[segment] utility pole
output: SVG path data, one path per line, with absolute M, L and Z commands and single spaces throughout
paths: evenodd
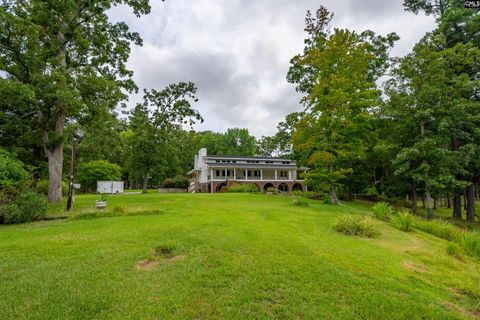
M 71 160 L 70 173 L 69 186 L 67 202 L 67 211 L 70 211 L 73 205 L 74 182 L 75 171 L 76 165 L 76 146 L 77 140 L 75 136 L 75 134 L 72 135 L 71 150 Z

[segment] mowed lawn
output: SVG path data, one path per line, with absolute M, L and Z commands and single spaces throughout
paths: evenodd
M 333 230 L 332 225 L 338 216 L 349 213 L 358 214 L 368 209 L 364 205 L 351 203 L 335 206 L 309 200 L 310 207 L 293 206 L 291 198 L 258 194 L 145 194 L 108 196 L 109 213 L 114 208 L 120 216 L 96 217 L 85 213 L 94 211 L 95 195 L 77 196 L 74 215 L 83 214 L 80 219 L 52 220 L 13 226 L 0 226 L 0 319 L 342 319 L 460 319 L 478 316 L 474 308 L 480 299 L 480 265 L 466 256 L 462 261 L 446 255 L 446 241 L 418 231 L 406 234 L 381 222 L 382 235 L 374 240 L 343 235 Z M 162 248 L 173 250 L 162 257 Z

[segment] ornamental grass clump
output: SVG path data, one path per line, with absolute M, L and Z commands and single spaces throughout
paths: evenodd
M 414 223 L 416 228 L 423 231 L 438 237 L 444 239 L 451 241 L 459 241 L 462 235 L 462 231 L 458 228 L 443 220 L 431 220 L 429 221 L 417 218 Z
M 393 226 L 398 229 L 407 232 L 409 232 L 413 230 L 413 217 L 409 210 L 404 210 L 399 212 L 394 216 L 392 217 L 391 221 Z
M 466 254 L 467 254 L 474 257 L 480 258 L 480 236 L 478 233 L 464 232 L 460 239 L 460 243 L 464 250 Z
M 380 202 L 375 204 L 372 208 L 374 217 L 377 219 L 382 220 L 388 220 L 390 215 L 393 213 L 393 209 L 392 209 L 391 205 L 386 202 Z
M 343 233 L 347 235 L 353 235 L 368 238 L 373 238 L 379 236 L 380 232 L 378 227 L 378 223 L 368 215 L 360 215 L 362 216 L 354 215 L 344 215 L 337 219 L 333 226 L 336 231 Z
M 461 248 L 458 244 L 453 242 L 449 242 L 447 245 L 446 250 L 448 255 L 450 255 L 450 256 L 458 259 L 462 259 L 463 256 L 461 252 Z

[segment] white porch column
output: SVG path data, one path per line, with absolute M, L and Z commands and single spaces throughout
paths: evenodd
M 275 180 L 278 180 L 277 173 L 277 169 L 275 169 Z
M 248 180 L 247 169 L 245 169 L 245 180 Z
M 227 180 L 227 170 L 225 167 L 224 170 L 225 180 Z
M 236 169 L 234 169 L 233 173 L 234 171 L 234 180 L 236 180 Z
M 288 170 L 288 179 L 291 180 L 292 180 L 291 177 L 291 170 Z
M 213 186 L 213 168 L 211 168 L 210 181 L 210 187 L 211 193 L 214 193 Z
M 261 175 L 260 176 L 260 180 L 263 180 L 263 169 L 260 170 Z

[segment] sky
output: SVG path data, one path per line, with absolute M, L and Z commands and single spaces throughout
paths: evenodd
M 369 29 L 379 34 L 385 35 L 394 31 L 401 37 L 391 52 L 391 56 L 402 56 L 408 53 L 423 35 L 434 28 L 434 18 L 403 11 L 402 0 L 230 0 L 151 0 L 152 9 L 150 14 L 139 18 L 135 17 L 129 8 L 124 6 L 113 8 L 109 14 L 111 21 L 125 21 L 132 31 L 138 32 L 144 40 L 141 47 L 133 46 L 128 64 L 129 69 L 134 72 L 134 79 L 141 90 L 139 94 L 132 94 L 128 103 L 130 107 L 141 100 L 143 88 L 161 90 L 168 84 L 183 81 L 193 81 L 198 88 L 197 96 L 200 100 L 193 105 L 201 114 L 205 121 L 194 126 L 195 131 L 210 130 L 222 132 L 231 127 L 247 128 L 256 137 L 275 134 L 277 125 L 288 113 L 303 110 L 299 102 L 300 96 L 286 79 L 290 59 L 303 51 L 305 34 L 304 21 L 307 9 L 315 12 L 322 4 L 334 13 L 333 27 L 346 28 L 360 32 Z

